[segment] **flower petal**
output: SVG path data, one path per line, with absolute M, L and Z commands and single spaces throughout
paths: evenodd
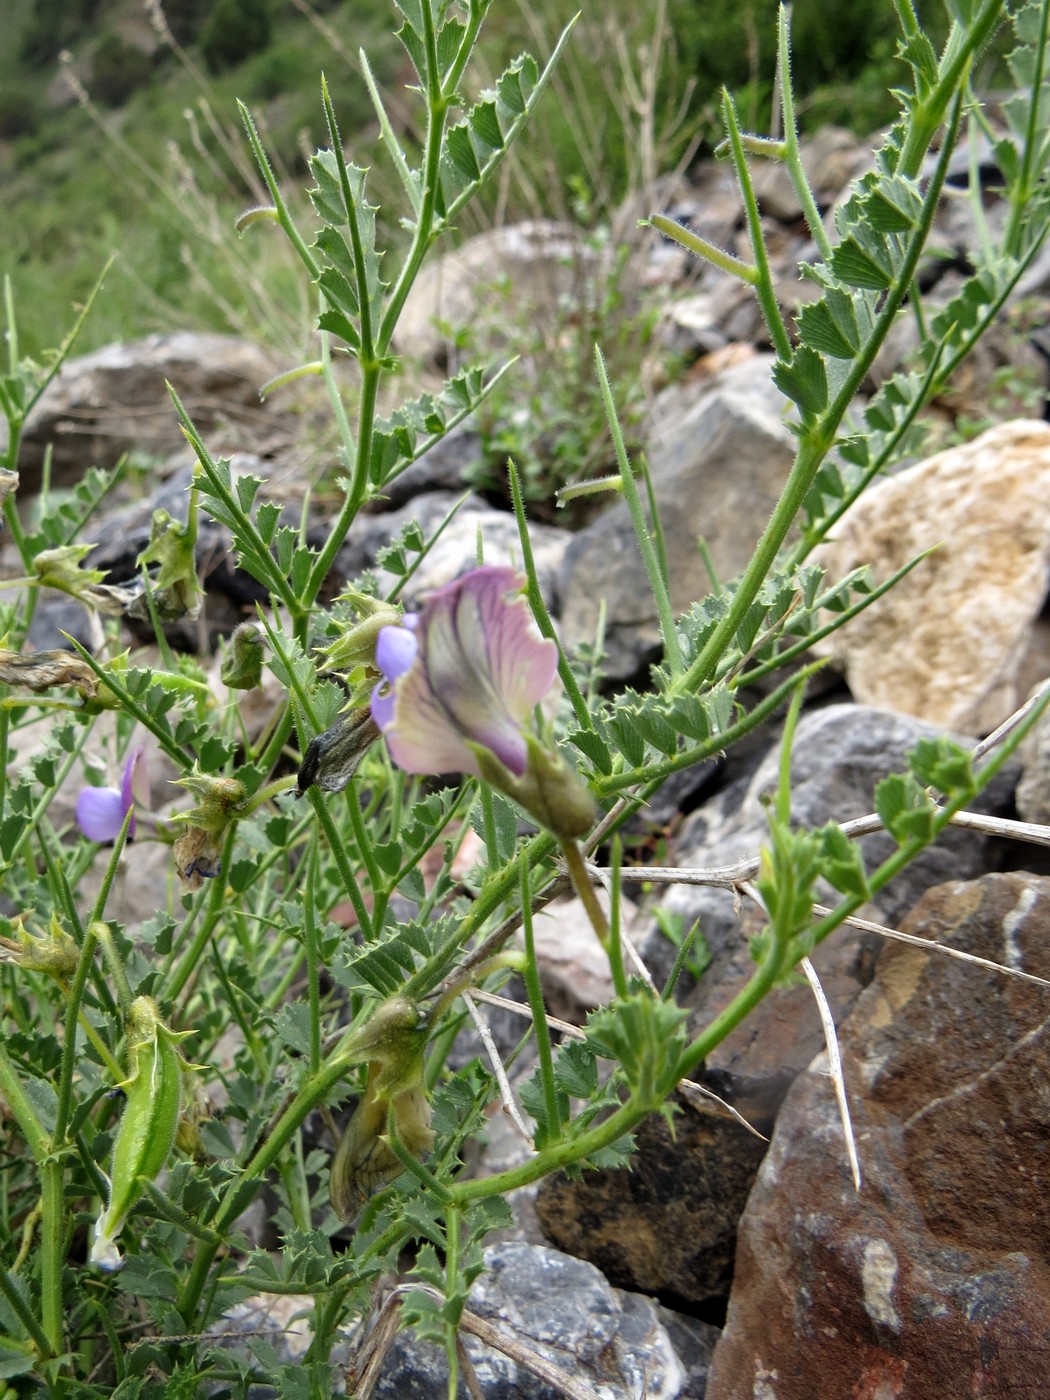
M 126 810 L 121 792 L 114 788 L 105 787 L 93 788 L 89 787 L 82 790 L 77 798 L 75 814 L 80 829 L 92 841 L 105 842 L 114 840 L 119 834 L 123 824 Z
M 482 567 L 469 573 L 429 598 L 421 624 L 421 647 L 431 689 L 459 732 L 466 738 L 491 750 L 505 767 L 519 777 L 524 773 L 528 755 L 519 727 L 552 684 L 557 665 L 557 647 L 539 636 L 525 597 L 507 598 L 524 586 L 521 577 L 509 567 Z
M 379 686 L 373 695 L 372 712 L 398 765 L 417 773 L 463 772 L 481 776 L 471 744 L 490 750 L 506 769 L 521 778 L 529 760 L 521 725 L 550 686 L 557 668 L 557 646 L 539 635 L 524 596 L 507 597 L 521 591 L 525 581 L 510 567 L 484 566 L 429 594 L 418 620 L 410 615 L 404 621 L 415 624 L 415 635 L 395 626 L 382 629 L 375 657 L 390 687 Z
M 393 683 L 400 679 L 413 665 L 418 653 L 418 643 L 413 631 L 397 625 L 388 625 L 380 630 L 375 650 L 376 664 L 388 682 Z
M 140 745 L 131 751 L 125 766 L 122 782 L 121 795 L 124 813 L 138 805 L 148 806 L 150 798 L 149 782 L 145 762 L 145 748 Z M 132 814 L 128 832 L 129 838 L 133 839 L 136 833 L 136 819 Z
M 424 774 L 459 772 L 480 776 L 476 758 L 433 695 L 421 664 L 403 678 L 388 696 L 373 696 L 372 712 L 386 739 L 392 758 L 406 772 Z

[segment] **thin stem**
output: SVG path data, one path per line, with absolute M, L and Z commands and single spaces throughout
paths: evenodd
M 778 358 L 789 362 L 792 354 L 791 344 L 776 297 L 761 224 L 761 219 L 737 120 L 735 105 L 729 91 L 724 89 L 722 97 L 722 110 L 735 168 L 743 197 L 757 276 L 754 284 L 757 297 Z
M 554 1072 L 550 1040 L 535 948 L 527 861 L 523 859 L 520 865 L 520 889 L 523 933 L 525 946 L 525 964 L 523 976 L 532 1016 L 538 1054 L 540 1078 L 544 1096 L 545 1122 L 542 1137 L 546 1143 L 558 1140 L 561 1134 L 561 1114 Z
M 330 851 L 341 876 L 346 892 L 353 906 L 363 938 L 370 942 L 374 935 L 372 920 L 360 890 L 356 876 L 350 864 L 345 847 L 323 795 L 314 785 L 307 790 L 307 796 L 327 837 Z
M 824 261 L 829 262 L 832 255 L 832 246 L 811 189 L 802 163 L 794 104 L 791 71 L 791 56 L 788 6 L 780 5 L 778 21 L 778 60 L 781 102 L 784 126 L 784 159 L 810 233 Z
M 321 1031 L 319 969 L 319 939 L 316 915 L 316 892 L 318 884 L 318 849 L 316 839 L 311 842 L 303 896 L 304 902 L 304 936 L 307 966 L 308 1001 L 310 1024 L 310 1074 L 317 1074 L 321 1063 Z
M 558 647 L 558 673 L 571 704 L 576 719 L 581 728 L 593 729 L 593 722 L 590 711 L 564 653 L 540 590 L 526 517 L 523 493 L 519 473 L 513 461 L 508 461 L 508 476 L 513 507 L 517 524 L 523 565 L 527 579 L 526 595 L 538 627 L 543 636 L 555 642 Z
M 667 580 L 660 566 L 660 559 L 644 515 L 639 494 L 627 453 L 601 349 L 595 345 L 595 358 L 600 390 L 620 472 L 622 494 L 626 502 L 658 615 L 665 659 L 673 677 L 681 676 L 684 666 Z

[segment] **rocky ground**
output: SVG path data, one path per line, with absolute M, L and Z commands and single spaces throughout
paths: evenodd
M 1046 987 L 856 929 L 835 937 L 813 957 L 838 1026 L 864 1184 L 853 1189 L 814 1001 L 804 984 L 778 991 L 711 1057 L 706 1079 L 762 1136 L 684 1096 L 673 1137 L 661 1119 L 642 1129 L 633 1170 L 550 1180 L 515 1203 L 516 1229 L 495 1244 L 470 1300 L 467 1345 L 489 1400 L 542 1400 L 559 1395 L 670 1400 L 831 1400 L 1043 1395 L 1050 1344 L 1050 1231 L 1043 1206 L 1050 1164 L 1050 994 Z M 1044 615 L 1050 574 L 1050 425 L 1044 420 L 1050 254 L 1031 267 L 1010 309 L 939 412 L 944 430 L 985 412 L 1005 365 L 1013 375 L 994 404 L 1001 423 L 879 483 L 843 522 L 821 559 L 834 578 L 867 561 L 880 579 L 932 544 L 937 553 L 833 641 L 838 679 L 814 696 L 796 734 L 794 811 L 801 822 L 845 821 L 871 812 L 873 787 L 923 734 L 946 728 L 975 742 L 1002 722 L 1050 670 Z M 671 386 L 653 391 L 643 442 L 663 515 L 674 603 L 683 607 L 708 589 L 696 538 L 705 537 L 719 576 L 732 578 L 748 559 L 789 467 L 793 447 L 757 308 L 738 284 L 644 235 L 631 259 L 640 293 L 667 305 L 645 373 L 656 384 L 661 361 L 681 356 L 689 366 Z M 147 492 L 100 523 L 95 565 L 130 578 L 155 504 L 182 511 L 191 469 L 163 383 L 172 381 L 209 442 L 292 500 L 300 487 L 300 425 L 281 399 L 259 406 L 258 387 L 283 367 L 256 347 L 222 337 L 182 334 L 104 350 L 66 365 L 29 424 L 24 494 L 33 490 L 47 442 L 54 444 L 53 479 L 67 482 L 133 448 L 153 454 Z M 871 922 L 1049 979 L 1050 888 L 1046 847 L 958 829 L 888 886 L 866 912 Z M 575 530 L 539 524 L 532 538 L 542 587 L 567 647 L 592 641 L 602 600 L 608 684 L 637 683 L 656 654 L 657 622 L 622 502 Z M 534 225 L 483 236 L 435 267 L 408 307 L 402 340 L 436 367 L 449 351 L 434 322 L 476 319 L 490 283 L 508 277 L 534 315 L 578 292 L 590 255 L 570 229 Z M 665 865 L 718 867 L 756 854 L 766 832 L 763 798 L 775 781 L 778 736 L 772 728 L 742 750 L 669 786 L 634 834 L 663 845 Z M 687 1001 L 698 1025 L 719 1011 L 746 977 L 754 915 L 725 891 L 679 883 L 638 898 L 631 936 L 657 980 L 673 957 L 655 908 L 700 921 L 713 961 Z M 460 496 L 481 447 L 468 423 L 406 473 L 383 511 L 360 520 L 340 556 L 331 587 L 367 566 L 409 517 L 431 528 Z M 606 994 L 602 968 L 568 904 L 545 911 L 548 989 L 560 1015 L 578 1020 Z M 418 594 L 471 566 L 480 527 L 488 563 L 513 558 L 518 538 L 511 515 L 471 495 L 412 582 Z M 232 565 L 220 529 L 207 527 L 199 545 L 208 598 L 202 623 L 180 645 L 208 650 L 256 605 L 257 587 Z M 745 234 L 727 169 L 713 163 L 666 192 L 665 209 L 734 251 Z M 787 309 L 808 293 L 793 268 L 810 253 L 795 198 L 780 168 L 768 167 L 758 187 Z M 981 810 L 991 817 L 1046 822 L 1049 731 L 984 794 Z M 440 1354 L 404 1335 L 392 1344 L 374 1394 L 392 1398 L 442 1394 Z M 972 233 L 966 201 L 948 198 L 927 277 L 934 302 L 954 293 Z M 867 157 L 851 136 L 828 130 L 805 153 L 823 206 L 830 207 Z M 31 644 L 44 649 L 83 625 L 78 604 L 39 607 Z M 292 1354 L 302 1341 L 276 1305 L 262 1299 L 243 1326 L 271 1326 Z M 485 1165 L 504 1166 L 522 1149 L 505 1123 L 494 1123 Z M 904 330 L 880 361 L 880 376 L 899 367 L 910 346 Z

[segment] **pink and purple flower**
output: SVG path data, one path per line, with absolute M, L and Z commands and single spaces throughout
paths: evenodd
M 419 613 L 405 615 L 402 625 L 382 627 L 376 647 L 376 663 L 385 678 L 374 690 L 370 709 L 395 762 L 407 772 L 421 774 L 464 773 L 482 777 L 477 749 L 488 751 L 516 780 L 525 777 L 531 750 L 522 726 L 554 682 L 558 656 L 556 644 L 539 633 L 522 590 L 525 581 L 510 567 L 482 566 L 430 594 Z

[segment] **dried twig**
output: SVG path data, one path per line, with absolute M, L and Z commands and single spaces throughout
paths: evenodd
M 874 933 L 885 938 L 917 946 L 928 952 L 937 953 L 1045 987 L 1050 987 L 1050 980 L 967 952 L 933 940 L 910 934 L 855 916 L 850 916 L 843 922 L 862 931 Z M 824 917 L 833 912 L 829 907 L 815 903 L 812 911 L 819 917 Z
M 471 993 L 463 991 L 461 996 L 474 1022 L 475 1026 L 489 1056 L 492 1067 L 500 1089 L 505 1110 L 526 1142 L 532 1145 L 533 1137 L 520 1112 L 490 1029 L 476 1006 Z

